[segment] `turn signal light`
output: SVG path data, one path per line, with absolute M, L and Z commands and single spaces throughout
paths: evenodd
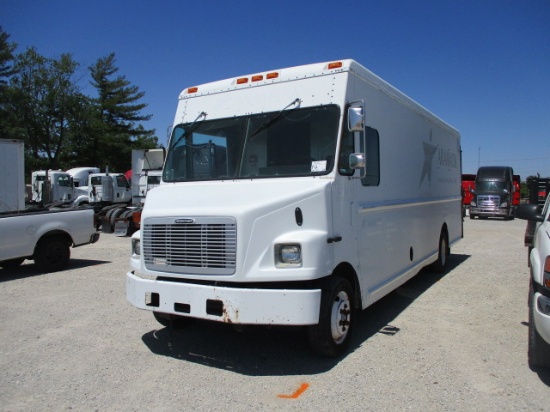
M 139 225 L 139 224 L 141 220 L 141 210 L 139 211 L 133 212 L 132 217 L 132 221 L 137 224 Z

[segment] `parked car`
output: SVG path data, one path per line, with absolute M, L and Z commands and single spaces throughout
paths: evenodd
M 520 204 L 516 210 L 516 218 L 528 220 L 525 238 L 525 244 L 528 248 L 529 252 L 530 281 L 528 302 L 529 314 L 528 362 L 531 367 L 550 367 L 550 196 L 548 196 L 544 205 L 530 204 Z

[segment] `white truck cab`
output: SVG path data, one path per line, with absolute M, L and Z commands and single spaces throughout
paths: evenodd
M 344 352 L 349 344 L 357 310 L 366 308 L 432 263 L 442 270 L 447 262 L 451 246 L 462 238 L 460 136 L 456 130 L 353 60 L 340 60 L 258 73 L 187 88 L 181 92 L 160 186 L 149 193 L 141 217 L 141 230 L 134 234 L 131 268 L 127 275 L 127 299 L 138 308 L 148 310 L 165 326 L 191 317 L 235 324 L 290 325 L 307 327 L 311 348 L 321 355 L 336 356 Z
M 59 170 L 36 171 L 31 173 L 32 202 L 49 204 L 48 203 L 70 202 L 74 201 L 74 188 L 72 176 L 69 173 Z
M 89 193 L 90 204 L 102 204 L 125 203 L 129 203 L 131 200 L 131 191 L 130 186 L 124 174 L 120 173 L 93 173 L 89 175 L 89 180 L 87 188 Z
M 78 168 L 73 168 L 66 171 L 69 175 L 71 175 L 73 179 L 74 188 L 85 187 L 89 184 L 88 183 L 89 175 L 95 173 L 100 173 L 100 169 L 97 167 L 76 167 Z

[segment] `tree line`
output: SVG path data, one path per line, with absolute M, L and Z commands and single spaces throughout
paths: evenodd
M 142 112 L 148 106 L 143 100 L 145 93 L 119 73 L 114 52 L 99 59 L 87 69 L 88 80 L 94 91 L 94 96 L 85 95 L 80 87 L 83 77 L 80 65 L 68 52 L 56 58 L 43 57 L 33 46 L 16 55 L 17 44 L 10 41 L 10 35 L 0 27 L 0 138 L 23 140 L 25 147 L 25 163 L 26 177 L 32 170 L 57 169 L 67 170 L 74 167 L 85 166 L 99 167 L 103 170 L 108 166 L 111 171 L 124 172 L 131 168 L 131 150 L 136 149 L 149 149 L 158 147 L 158 139 L 155 135 L 155 130 L 147 130 L 142 124 L 153 116 Z

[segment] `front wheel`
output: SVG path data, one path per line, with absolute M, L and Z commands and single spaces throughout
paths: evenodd
M 532 283 L 530 283 L 529 298 L 529 315 L 528 338 L 528 362 L 530 367 L 550 367 L 550 344 L 545 341 L 540 335 L 536 329 L 534 321 L 534 312 L 536 303 L 534 299 L 534 289 Z
M 322 291 L 319 324 L 308 327 L 308 338 L 311 349 L 316 353 L 323 356 L 336 357 L 345 352 L 349 346 L 355 320 L 355 311 L 353 301 L 353 289 L 347 280 L 338 276 L 334 276 L 327 279 L 322 287 Z

